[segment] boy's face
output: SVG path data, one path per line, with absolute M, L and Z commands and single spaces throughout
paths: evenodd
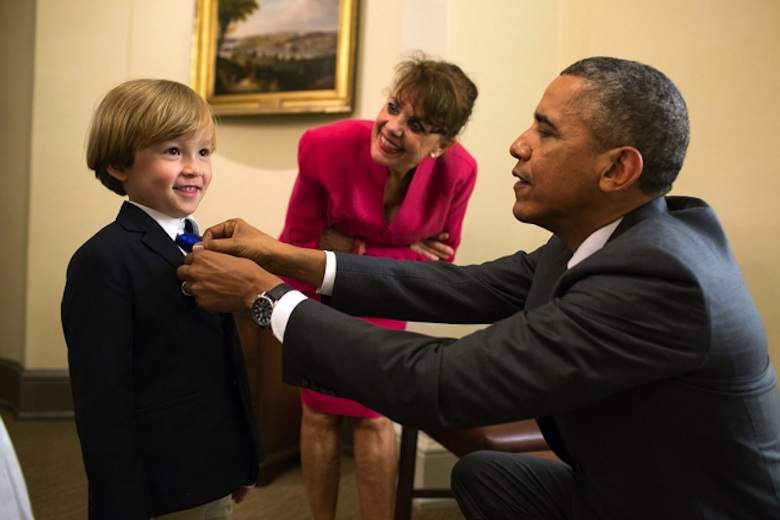
M 108 166 L 109 173 L 122 182 L 130 200 L 159 211 L 171 217 L 184 217 L 195 212 L 209 185 L 212 176 L 211 155 L 212 147 L 211 132 L 202 131 L 190 136 L 183 136 L 136 151 L 133 166 L 121 170 Z

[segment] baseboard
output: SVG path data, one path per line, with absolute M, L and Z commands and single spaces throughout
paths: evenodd
M 16 403 L 18 402 L 19 388 L 19 375 L 21 371 L 21 366 L 17 363 L 0 358 L 0 405 L 7 408 L 16 409 Z
M 0 359 L 0 404 L 14 410 L 17 417 L 21 419 L 36 418 L 62 418 L 73 417 L 73 405 L 68 371 L 63 369 L 25 369 L 19 363 L 10 360 Z

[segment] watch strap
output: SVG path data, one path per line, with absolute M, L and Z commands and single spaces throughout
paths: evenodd
M 266 292 L 262 293 L 269 298 L 275 303 L 285 294 L 294 289 L 286 283 L 281 283 Z

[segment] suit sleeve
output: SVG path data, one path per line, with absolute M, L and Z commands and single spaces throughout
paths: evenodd
M 491 323 L 523 309 L 541 249 L 529 254 L 521 252 L 479 265 L 459 266 L 444 262 L 405 262 L 392 259 L 372 258 L 336 253 L 336 277 L 333 295 L 327 298 L 328 305 L 353 315 L 365 314 L 378 317 L 412 321 L 467 324 Z
M 62 304 L 62 320 L 67 346 L 76 422 L 90 489 L 89 519 L 148 519 L 151 513 L 144 508 L 149 503 L 147 485 L 134 433 L 133 352 L 133 307 L 129 273 L 125 272 L 119 259 L 90 250 L 80 250 L 72 259 L 68 269 L 66 286 Z
M 390 331 L 373 328 L 333 309 L 312 301 L 303 301 L 291 315 L 284 340 L 284 380 L 291 384 L 314 384 L 351 399 L 355 399 L 401 423 L 436 429 L 459 428 L 564 413 L 654 380 L 679 376 L 695 368 L 706 354 L 708 323 L 701 290 L 695 280 L 659 268 L 658 272 L 634 273 L 593 273 L 576 281 L 560 296 L 530 311 L 519 309 L 481 330 L 458 339 L 432 337 L 405 331 Z M 457 308 L 449 299 L 436 302 L 435 307 Z M 446 290 L 432 291 L 426 296 L 447 298 Z M 477 288 L 478 282 L 466 280 L 462 287 Z M 445 284 L 444 276 L 430 284 Z M 456 284 L 464 279 L 451 277 Z

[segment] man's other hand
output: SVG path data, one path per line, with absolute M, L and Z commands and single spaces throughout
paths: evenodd
M 281 243 L 265 233 L 255 228 L 241 219 L 234 218 L 208 228 L 204 233 L 202 247 L 208 250 L 223 253 L 252 260 L 260 265 L 265 265 L 274 252 L 280 247 Z M 201 247 L 196 245 L 195 249 Z
M 234 312 L 247 311 L 257 295 L 278 285 L 282 280 L 266 271 L 250 260 L 201 248 L 197 248 L 185 258 L 185 264 L 177 268 L 177 275 L 182 281 L 182 292 L 191 295 L 202 309 L 214 312 Z

